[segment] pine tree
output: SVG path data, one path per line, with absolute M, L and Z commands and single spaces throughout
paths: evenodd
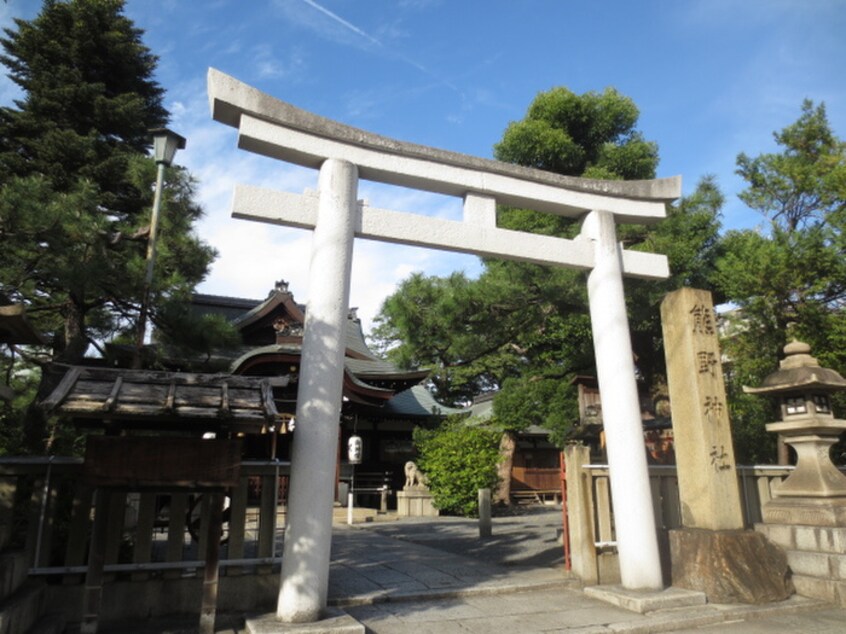
M 12 301 L 24 303 L 33 324 L 52 338 L 52 360 L 68 364 L 80 363 L 89 349 L 135 329 L 142 293 L 147 239 L 156 167 L 148 152 L 152 143 L 148 129 L 165 126 L 169 115 L 163 105 L 164 91 L 153 78 L 157 59 L 142 42 L 142 34 L 124 14 L 122 0 L 45 0 L 41 13 L 31 21 L 17 20 L 0 40 L 4 53 L 0 59 L 24 94 L 14 105 L 0 110 L 0 292 Z M 186 170 L 171 166 L 166 173 L 152 302 L 151 321 L 166 329 L 165 317 L 180 311 L 165 310 L 166 304 L 186 299 L 195 285 L 204 277 L 216 252 L 194 235 L 193 225 L 203 212 L 194 198 L 194 182 Z M 44 433 L 43 420 L 31 429 L 31 448 Z M 52 387 L 46 377 L 39 389 L 40 398 Z

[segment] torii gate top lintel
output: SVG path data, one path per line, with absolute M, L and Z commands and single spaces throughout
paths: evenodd
M 650 223 L 666 217 L 665 204 L 681 196 L 681 177 L 634 181 L 607 181 L 564 176 L 545 171 L 396 140 L 343 124 L 303 110 L 269 95 L 211 67 L 208 73 L 208 88 L 211 113 L 215 120 L 239 129 L 239 147 L 263 155 L 317 169 L 327 157 L 345 159 L 357 165 L 360 178 L 462 197 L 469 193 L 495 196 L 497 202 L 577 218 L 588 211 L 599 209 L 612 212 L 617 222 Z

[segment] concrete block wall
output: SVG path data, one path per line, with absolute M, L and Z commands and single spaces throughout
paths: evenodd
M 801 595 L 826 601 L 846 607 L 846 527 L 825 527 L 778 524 L 756 524 L 755 529 L 786 551 L 789 565 L 793 574 L 793 580 L 797 593 Z

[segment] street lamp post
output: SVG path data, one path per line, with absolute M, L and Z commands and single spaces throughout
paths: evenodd
M 149 131 L 153 135 L 154 149 L 154 156 L 157 166 L 157 175 L 147 247 L 146 260 L 146 270 L 138 325 L 135 356 L 133 366 L 137 369 L 141 368 L 142 352 L 146 331 L 146 327 L 156 254 L 157 229 L 160 210 L 165 167 L 170 166 L 177 150 L 186 148 L 186 139 L 166 128 L 158 128 Z

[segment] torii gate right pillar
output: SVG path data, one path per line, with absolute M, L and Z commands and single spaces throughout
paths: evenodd
M 606 438 L 610 482 L 615 519 L 621 581 L 625 588 L 635 590 L 659 590 L 663 588 L 662 574 L 645 452 L 639 401 L 623 285 L 621 259 L 613 214 L 603 211 L 594 211 L 587 216 L 582 229 L 582 236 L 594 242 L 595 265 L 588 276 L 588 293 L 597 372 Z

